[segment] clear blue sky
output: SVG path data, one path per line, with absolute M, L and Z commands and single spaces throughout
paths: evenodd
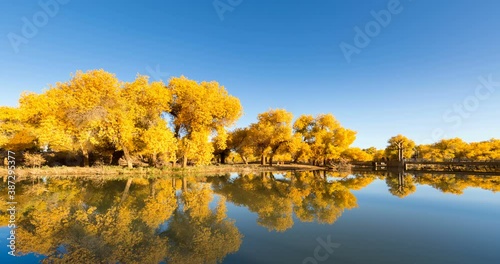
M 461 1 L 401 0 L 397 14 L 393 14 L 389 24 L 372 37 L 370 43 L 351 56 L 351 63 L 347 62 L 339 45 L 343 42 L 354 45 L 356 25 L 364 31 L 365 26 L 375 20 L 370 11 L 387 10 L 389 1 L 363 1 L 245 0 L 225 13 L 221 21 L 212 0 L 144 1 L 70 1 L 44 21 L 43 9 L 37 1 L 0 0 L 0 105 L 16 105 L 20 93 L 25 90 L 39 92 L 58 81 L 66 81 L 74 71 L 102 68 L 115 74 L 123 81 L 133 80 L 137 73 L 148 74 L 158 66 L 162 73 L 157 77 L 166 80 L 171 76 L 183 75 L 196 80 L 217 80 L 232 94 L 240 98 L 245 114 L 237 124 L 244 127 L 255 120 L 257 114 L 272 108 L 285 108 L 297 116 L 304 114 L 333 113 L 344 126 L 358 131 L 356 147 L 384 147 L 389 137 L 401 133 L 420 143 L 432 139 L 431 132 L 441 128 L 448 137 L 460 137 L 468 141 L 487 140 L 500 135 L 500 86 L 480 90 L 481 100 L 474 93 L 481 75 L 500 83 L 500 1 Z M 23 36 L 24 18 L 33 23 L 33 17 L 39 20 L 36 34 L 27 35 L 25 43 L 18 43 L 19 52 L 15 52 L 9 36 Z M 469 102 L 468 110 L 460 114 L 452 106 Z

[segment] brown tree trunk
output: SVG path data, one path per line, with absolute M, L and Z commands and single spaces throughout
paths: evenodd
M 86 149 L 82 149 L 83 158 L 84 166 L 84 167 L 88 167 L 90 166 L 89 159 L 89 153 Z M 80 166 L 79 164 L 78 166 Z
M 273 155 L 270 156 L 268 162 L 269 160 L 269 165 L 272 166 L 273 166 Z
M 242 159 L 246 166 L 247 164 L 248 166 L 248 159 L 242 155 L 240 155 Z
M 177 167 L 177 156 L 175 153 L 172 160 L 172 167 Z
M 261 155 L 261 165 L 265 165 L 265 159 L 264 155 Z
M 151 162 L 150 165 L 154 167 L 156 167 L 157 161 L 157 154 L 155 153 L 153 153 L 151 158 Z
M 187 167 L 187 162 L 188 160 L 186 155 L 183 156 L 183 161 L 182 166 L 183 168 Z
M 220 163 L 222 164 L 226 164 L 226 154 L 227 153 L 223 152 L 221 153 L 220 154 Z
M 122 147 L 124 154 L 125 159 L 127 163 L 127 167 L 129 168 L 133 168 L 133 165 L 131 157 L 129 152 L 127 148 L 123 146 Z

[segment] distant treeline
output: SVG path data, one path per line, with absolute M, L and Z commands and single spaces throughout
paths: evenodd
M 486 160 L 500 160 L 500 140 L 493 139 L 489 141 L 474 143 L 466 143 L 459 139 L 442 140 L 434 144 L 415 146 L 414 142 L 401 135 L 389 139 L 386 150 L 350 148 L 356 137 L 355 131 L 342 127 L 332 114 L 302 115 L 293 122 L 293 114 L 283 109 L 272 109 L 258 115 L 256 122 L 244 128 L 230 129 L 242 114 L 242 107 L 238 98 L 232 96 L 217 82 L 196 82 L 183 76 L 171 78 L 167 84 L 160 81 L 151 82 L 147 76 L 139 75 L 133 82 L 122 82 L 112 74 L 99 69 L 86 72 L 77 72 L 69 81 L 57 83 L 41 94 L 23 93 L 19 101 L 19 107 L 0 107 L 0 149 L 24 153 L 23 158 L 26 165 L 33 166 L 49 165 L 86 166 L 97 164 L 117 164 L 121 161 L 128 166 L 148 164 L 154 166 L 176 165 L 204 165 L 212 163 L 241 162 L 245 163 L 258 161 L 262 164 L 272 164 L 278 162 L 300 162 L 322 165 L 353 160 L 364 161 L 387 159 L 398 159 L 398 155 L 408 158 L 422 158 L 435 161 L 455 159 Z

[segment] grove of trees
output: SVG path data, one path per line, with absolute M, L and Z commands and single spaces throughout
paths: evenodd
M 263 165 L 284 162 L 299 162 L 317 165 L 328 165 L 333 162 L 346 161 L 396 160 L 403 158 L 420 158 L 428 160 L 443 161 L 456 159 L 467 160 L 500 160 L 500 140 L 494 139 L 482 142 L 467 143 L 458 138 L 442 140 L 430 145 L 417 145 L 411 140 L 401 135 L 390 138 L 386 150 L 373 148 L 363 149 L 350 147 L 356 138 L 356 132 L 343 127 L 332 114 L 302 115 L 295 119 L 292 114 L 284 109 L 271 109 L 258 115 L 256 122 L 242 128 L 232 127 L 244 112 L 239 99 L 229 94 L 225 88 L 216 82 L 199 82 L 183 77 L 173 77 L 166 84 L 161 81 L 150 81 L 148 76 L 138 75 L 133 82 L 119 81 L 114 74 L 101 70 L 92 70 L 87 72 L 76 72 L 69 81 L 56 83 L 40 94 L 24 92 L 21 96 L 18 107 L 0 107 L 0 150 L 9 150 L 24 154 L 25 165 L 32 166 L 50 165 L 83 166 L 114 164 L 150 166 L 181 165 L 207 165 L 215 162 L 224 163 L 228 161 L 246 163 L 256 161 Z
M 431 161 L 450 161 L 454 160 L 467 161 L 496 161 L 500 160 L 500 139 L 491 139 L 487 141 L 468 143 L 459 138 L 444 139 L 432 144 L 416 145 L 414 141 L 402 135 L 398 135 L 389 139 L 388 146 L 385 151 L 385 156 L 389 159 L 394 160 L 398 160 L 398 149 L 402 148 L 402 158 L 408 159 L 413 158 Z

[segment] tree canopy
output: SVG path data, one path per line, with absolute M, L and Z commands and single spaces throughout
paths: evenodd
M 41 163 L 49 166 L 68 165 L 90 166 L 94 164 L 104 164 L 132 166 L 147 166 L 206 165 L 217 162 L 226 163 L 229 156 L 232 161 L 245 163 L 254 162 L 271 165 L 284 162 L 298 162 L 329 166 L 333 163 L 340 164 L 347 161 L 396 160 L 415 158 L 434 161 L 469 160 L 487 161 L 500 159 L 500 140 L 496 139 L 485 141 L 468 143 L 459 138 L 445 139 L 430 145 L 416 145 L 414 141 L 401 134 L 390 138 L 385 149 L 351 147 L 356 138 L 357 131 L 346 128 L 330 113 L 315 115 L 303 114 L 294 120 L 293 114 L 285 109 L 270 109 L 257 115 L 256 121 L 245 127 L 234 128 L 243 111 L 240 101 L 216 81 L 195 81 L 183 76 L 173 77 L 166 83 L 159 81 L 150 81 L 148 76 L 139 75 L 131 82 L 120 81 L 114 74 L 102 70 L 77 71 L 67 82 L 58 82 L 39 94 L 28 92 L 21 94 L 18 107 L 0 107 L 0 149 L 39 154 Z

